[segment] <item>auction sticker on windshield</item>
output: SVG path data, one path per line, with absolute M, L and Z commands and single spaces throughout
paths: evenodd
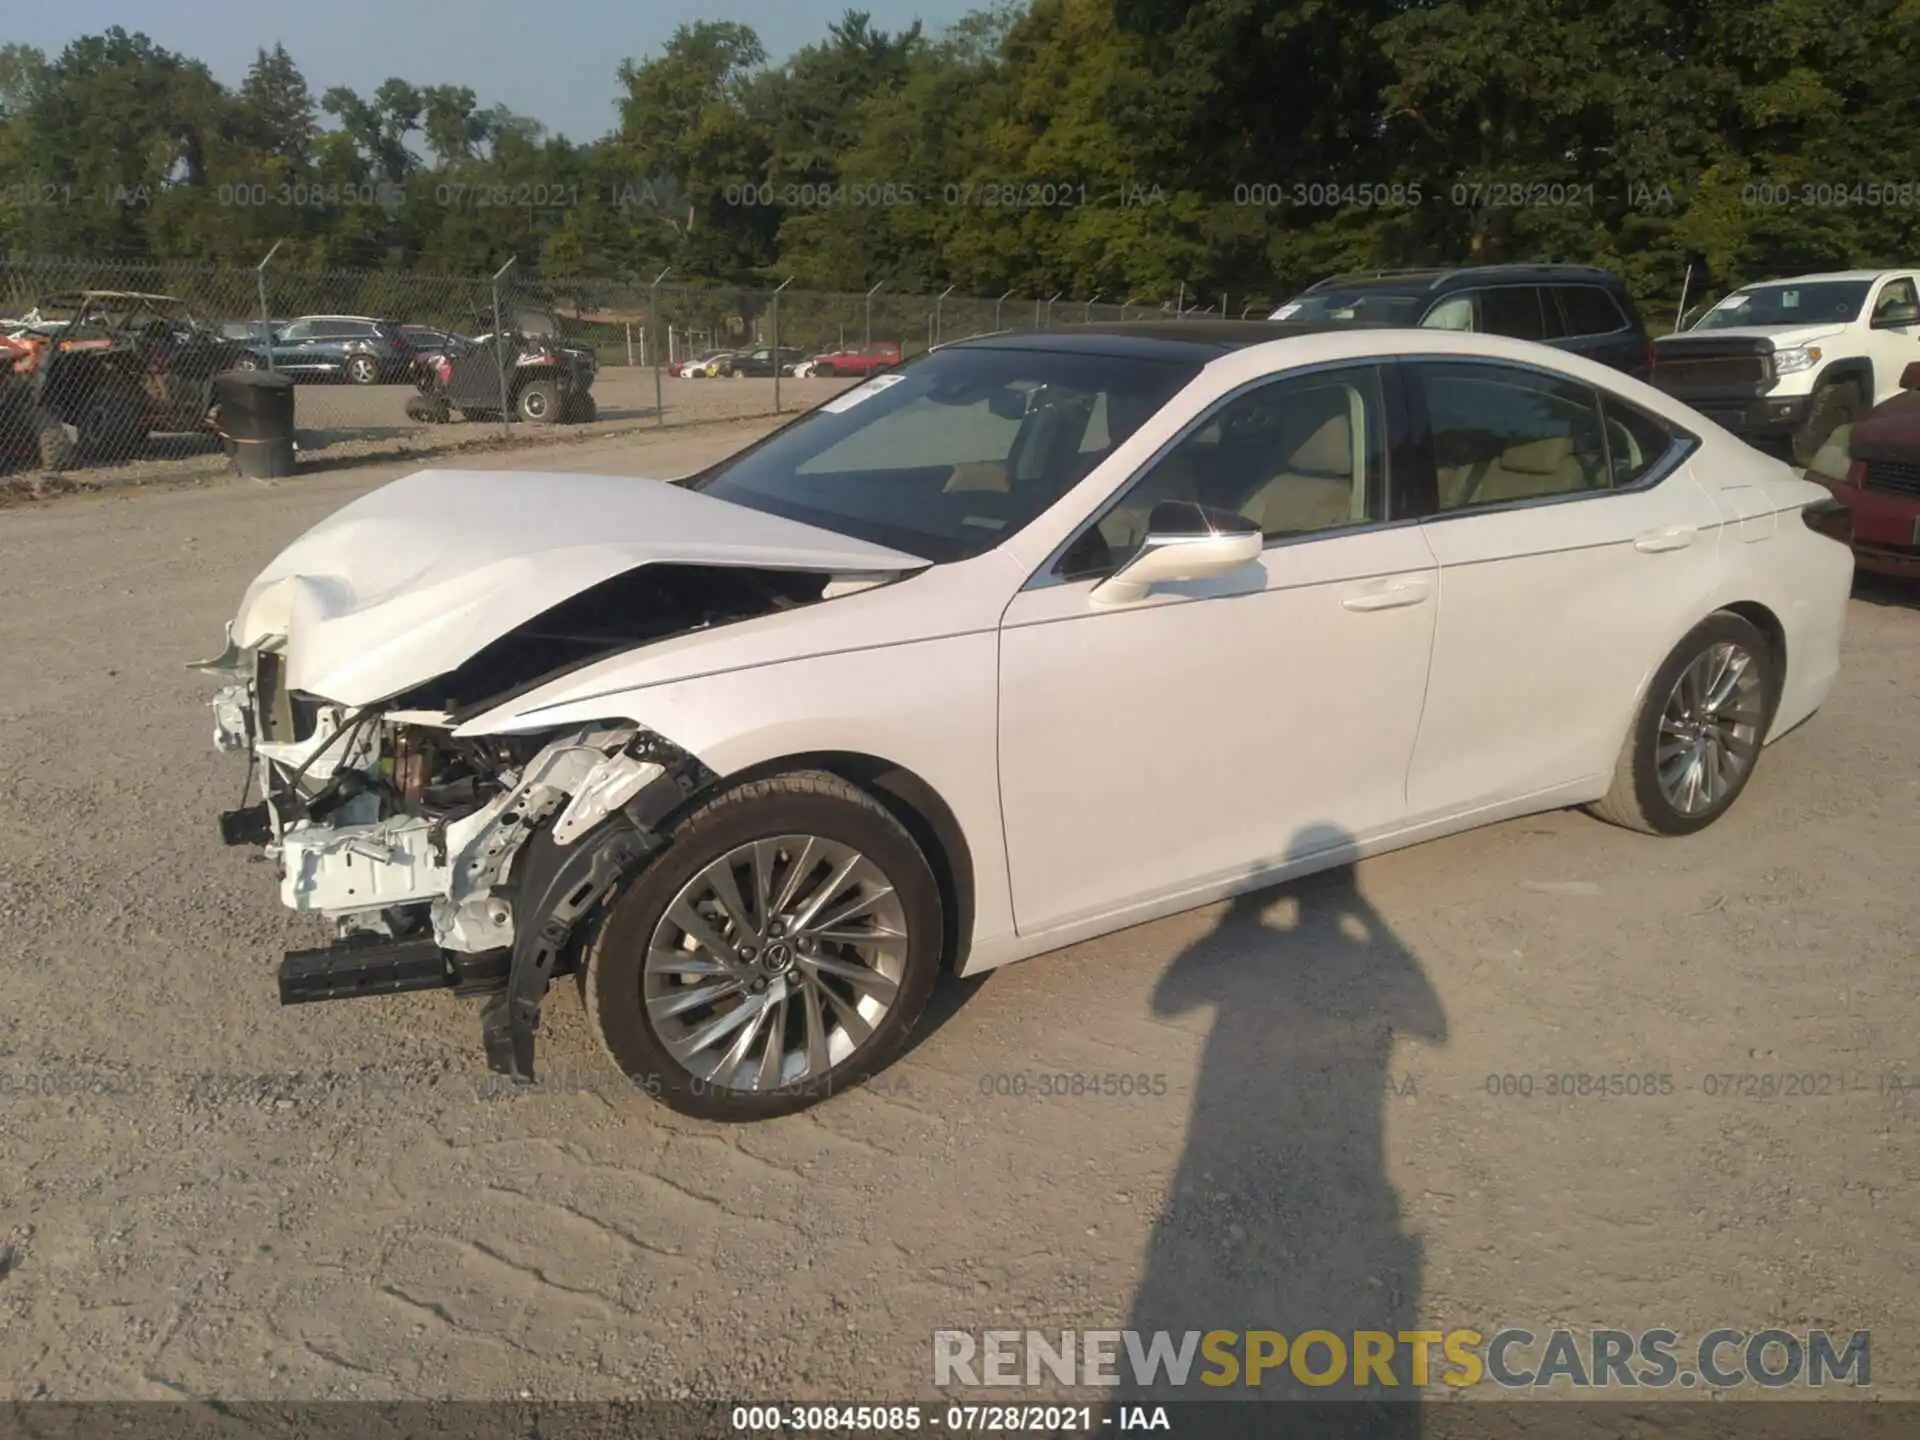
M 842 413 L 905 379 L 903 374 L 883 374 L 874 377 L 862 385 L 838 397 L 821 407 L 826 413 Z

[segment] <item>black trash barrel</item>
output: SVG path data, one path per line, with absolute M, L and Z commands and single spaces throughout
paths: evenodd
M 229 371 L 214 377 L 214 396 L 218 409 L 218 425 L 241 474 L 256 479 L 282 478 L 294 474 L 296 461 L 294 442 L 295 387 L 291 377 L 273 371 Z

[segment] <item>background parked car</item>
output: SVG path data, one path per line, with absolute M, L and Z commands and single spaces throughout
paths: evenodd
M 1324 323 L 1348 323 L 1446 329 L 1495 334 L 1547 344 L 1646 379 L 1651 370 L 1651 343 L 1635 305 L 1622 281 L 1609 270 L 1582 265 L 1502 265 L 1373 272 L 1336 276 L 1318 282 L 1272 313 L 1273 320 Z
M 770 378 L 777 372 L 791 375 L 794 366 L 806 357 L 804 351 L 794 347 L 780 347 L 777 352 L 769 345 L 735 354 L 731 363 L 731 375 L 752 378 Z
M 298 379 L 342 379 L 358 384 L 392 383 L 407 379 L 415 351 L 394 321 L 369 317 L 309 315 L 298 318 L 277 330 L 273 338 L 273 367 Z M 257 366 L 265 363 L 265 347 L 256 336 L 248 344 Z
M 730 374 L 736 352 L 727 350 L 708 351 L 698 357 L 685 359 L 669 367 L 669 373 L 681 378 L 715 378 Z
M 848 347 L 815 355 L 795 368 L 796 375 L 865 377 L 900 364 L 903 357 L 899 342 L 874 342 L 871 346 Z
M 1849 508 L 1856 565 L 1861 569 L 1920 581 L 1920 360 L 1909 364 L 1900 375 L 1901 391 L 1879 405 L 1853 426 L 1848 448 L 1850 462 L 1844 477 L 1808 471 L 1808 478 L 1822 482 Z

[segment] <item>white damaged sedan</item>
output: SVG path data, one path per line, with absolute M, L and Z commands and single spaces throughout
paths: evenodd
M 946 346 L 836 398 L 713 468 L 676 482 L 541 473 L 424 471 L 363 496 L 297 539 L 249 587 L 217 661 L 216 743 L 247 754 L 262 800 L 221 816 L 222 834 L 277 858 L 284 904 L 327 919 L 332 942 L 281 961 L 280 999 L 292 1003 L 433 988 L 480 996 L 488 1063 L 530 1080 L 542 1004 L 557 975 L 580 974 L 592 1025 L 635 1086 L 688 1113 L 744 1120 L 786 1113 L 861 1080 L 899 1054 L 943 969 L 968 974 L 1319 868 L 1523 813 L 1576 805 L 1652 834 L 1699 831 L 1735 803 L 1768 742 L 1814 713 L 1834 682 L 1853 563 L 1836 501 L 1676 401 L 1619 373 L 1527 342 L 1439 332 L 1185 322 L 984 337 Z

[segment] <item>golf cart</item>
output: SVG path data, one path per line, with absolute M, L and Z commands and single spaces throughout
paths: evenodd
M 118 460 L 132 457 L 152 431 L 199 432 L 209 427 L 213 376 L 233 366 L 246 352 L 200 323 L 178 297 L 135 292 L 81 291 L 47 297 L 26 318 L 26 328 L 12 340 L 13 380 L 31 384 L 35 436 L 42 466 L 60 469 L 77 454 L 87 459 Z
M 592 352 L 566 345 L 558 316 L 544 307 L 525 306 L 507 311 L 505 327 L 496 324 L 491 310 L 481 312 L 475 338 L 458 340 L 439 351 L 417 357 L 414 376 L 420 393 L 406 401 L 408 417 L 428 423 L 445 423 L 456 413 L 463 419 L 499 419 L 504 400 L 513 417 L 525 423 L 584 423 L 594 419 L 597 411 L 590 390 L 595 374 Z

